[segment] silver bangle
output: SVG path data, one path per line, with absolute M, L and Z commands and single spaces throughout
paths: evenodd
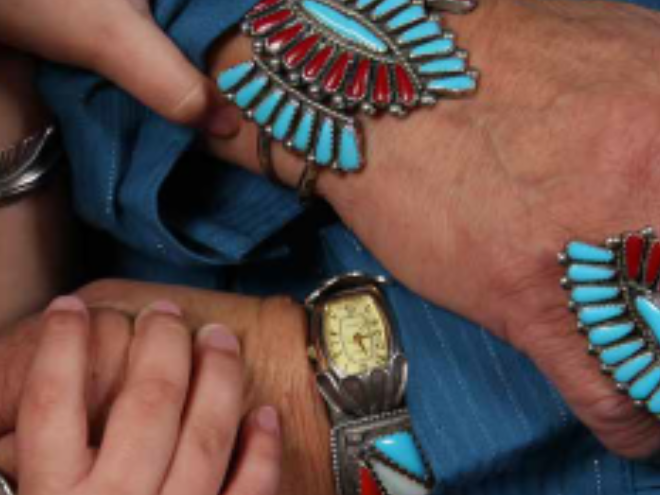
M 0 495 L 15 495 L 15 493 L 11 485 L 7 479 L 4 475 L 0 474 Z
M 25 139 L 16 145 L 8 149 L 0 151 L 0 206 L 10 203 L 40 187 L 60 161 L 62 151 L 55 128 L 52 126 Z

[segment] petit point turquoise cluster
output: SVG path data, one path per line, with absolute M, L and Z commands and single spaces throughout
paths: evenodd
M 612 377 L 620 390 L 624 391 L 638 404 L 645 407 L 653 414 L 660 415 L 660 243 L 651 229 L 639 232 L 630 233 L 609 241 L 606 246 L 598 246 L 580 242 L 570 242 L 560 259 L 568 267 L 563 284 L 570 292 L 571 307 L 577 314 L 579 328 L 586 334 L 592 351 L 599 357 L 603 370 Z

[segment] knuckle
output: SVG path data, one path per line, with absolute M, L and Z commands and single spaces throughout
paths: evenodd
M 220 417 L 209 417 L 195 419 L 191 423 L 189 433 L 192 443 L 198 451 L 200 456 L 203 460 L 211 465 L 217 465 L 218 457 L 225 451 L 231 448 L 235 435 L 235 426 L 229 425 L 227 420 Z
M 189 124 L 198 123 L 207 112 L 211 104 L 211 93 L 207 83 L 202 78 L 195 81 L 192 85 L 172 98 L 172 104 L 162 109 L 164 116 L 170 120 L 181 123 Z
M 136 330 L 137 334 L 149 334 L 153 332 L 166 332 L 183 333 L 189 336 L 189 333 L 181 317 L 156 311 L 150 311 L 145 313 L 138 318 L 138 322 Z

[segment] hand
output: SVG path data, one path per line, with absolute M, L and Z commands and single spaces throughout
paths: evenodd
M 158 26 L 152 17 L 148 0 L 118 0 L 114 1 L 94 0 L 7 0 L 0 3 L 0 42 L 48 59 L 93 70 L 109 78 L 159 114 L 175 122 L 200 127 L 219 137 L 231 135 L 238 124 L 239 114 L 220 99 L 211 81 L 193 66 Z
M 660 170 L 657 166 L 660 102 L 658 79 L 660 15 L 628 5 L 596 2 L 488 0 L 471 16 L 447 19 L 457 33 L 459 44 L 470 50 L 473 65 L 483 72 L 481 92 L 471 100 L 443 101 L 432 111 L 418 111 L 403 122 L 390 118 L 365 120 L 369 163 L 362 175 L 342 177 L 324 172 L 319 189 L 345 222 L 397 278 L 424 297 L 480 323 L 530 356 L 547 376 L 551 378 L 575 412 L 611 450 L 640 459 L 660 449 L 660 428 L 656 418 L 634 408 L 629 398 L 616 392 L 610 380 L 600 375 L 598 362 L 585 354 L 586 340 L 576 332 L 573 316 L 566 310 L 567 296 L 557 285 L 563 270 L 556 264 L 556 255 L 572 237 L 599 243 L 610 235 L 660 222 Z M 209 141 L 213 153 L 257 171 L 255 127 L 247 123 L 232 142 Z M 240 38 L 215 49 L 214 73 L 249 56 L 249 45 Z M 284 180 L 295 185 L 303 164 L 278 147 L 274 154 L 275 166 Z
M 199 328 L 216 321 L 222 321 L 241 340 L 241 352 L 245 365 L 245 409 L 252 409 L 261 404 L 273 404 L 281 414 L 283 437 L 283 466 L 280 493 L 288 495 L 334 495 L 330 457 L 329 426 L 325 409 L 315 385 L 315 378 L 307 359 L 305 316 L 301 308 L 287 299 L 273 298 L 267 300 L 171 286 L 161 286 L 119 281 L 96 282 L 81 290 L 79 295 L 90 307 L 92 362 L 89 367 L 91 380 L 87 406 L 94 431 L 102 431 L 110 404 L 114 403 L 124 375 L 124 362 L 132 341 L 133 320 L 143 308 L 161 300 L 170 300 L 182 309 L 189 328 Z M 13 431 L 17 420 L 17 406 L 24 384 L 26 372 L 33 358 L 42 320 L 37 317 L 18 325 L 0 341 L 0 434 L 7 435 Z M 7 467 L 8 461 L 2 459 L 0 450 L 0 470 Z
M 90 350 L 90 316 L 80 300 L 72 297 L 57 299 L 41 319 L 40 340 L 21 400 L 18 428 L 15 437 L 3 439 L 2 450 L 16 448 L 20 493 L 24 495 L 59 494 L 97 495 L 120 492 L 139 495 L 192 493 L 237 495 L 242 494 L 275 495 L 279 484 L 280 436 L 277 414 L 273 408 L 261 408 L 244 421 L 232 470 L 227 471 L 242 417 L 244 382 L 239 343 L 223 326 L 211 325 L 200 330 L 193 341 L 177 307 L 169 303 L 156 303 L 141 312 L 134 324 L 135 335 L 127 355 L 126 375 L 112 409 L 98 451 L 90 437 L 85 396 L 89 389 L 88 368 L 92 362 Z

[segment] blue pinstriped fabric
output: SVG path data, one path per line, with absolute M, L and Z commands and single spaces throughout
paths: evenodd
M 60 120 L 72 160 L 75 198 L 78 212 L 91 225 L 115 237 L 118 256 L 109 275 L 263 294 L 285 292 L 300 296 L 326 277 L 354 269 L 383 274 L 383 269 L 341 224 L 295 223 L 301 212 L 295 197 L 235 167 L 201 160 L 176 166 L 194 138 L 192 132 L 167 123 L 105 81 L 86 73 L 52 65 L 43 72 L 42 88 Z M 436 495 L 595 495 L 660 494 L 660 471 L 609 455 L 575 419 L 552 387 L 527 359 L 480 328 L 421 299 L 395 283 L 388 289 L 399 320 L 401 338 L 412 365 L 408 399 L 415 427 L 440 482 Z M 205 50 L 219 34 L 233 25 L 256 0 L 160 0 L 155 7 L 157 19 L 192 60 L 201 65 Z

